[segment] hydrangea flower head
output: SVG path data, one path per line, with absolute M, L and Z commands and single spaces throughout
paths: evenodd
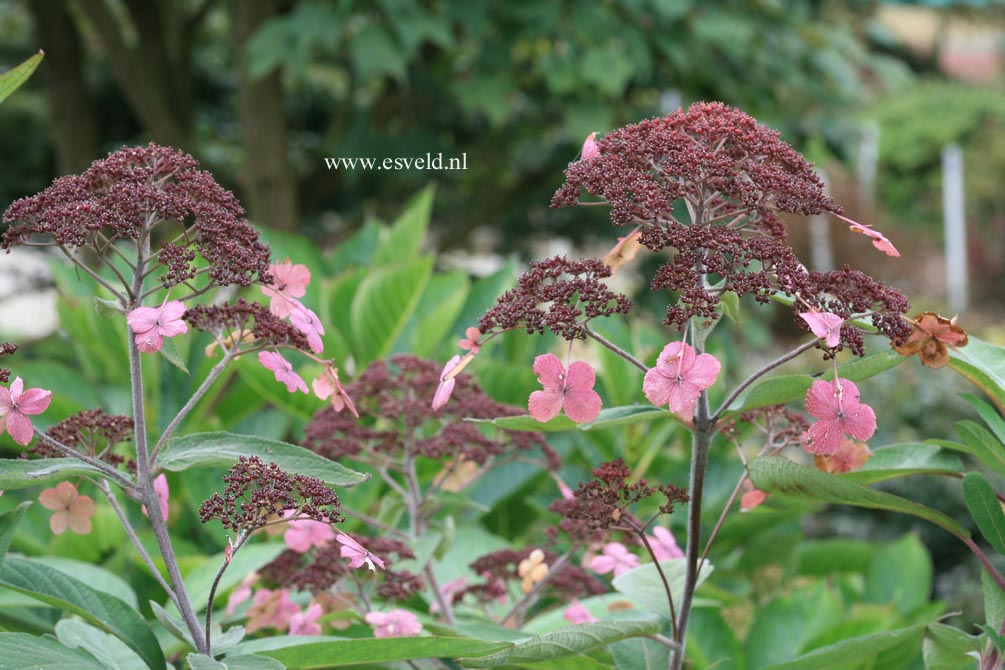
M 54 512 L 50 519 L 50 528 L 55 535 L 62 535 L 68 528 L 76 534 L 85 535 L 89 534 L 92 529 L 91 518 L 96 514 L 96 508 L 92 499 L 88 496 L 79 494 L 76 486 L 69 482 L 62 482 L 55 487 L 43 490 L 39 497 L 39 501 L 42 506 Z
M 34 434 L 34 429 L 28 416 L 40 414 L 46 410 L 50 404 L 52 399 L 51 391 L 38 388 L 24 389 L 24 381 L 18 376 L 11 384 L 9 389 L 0 386 L 0 433 L 6 430 L 17 443 L 26 447 L 31 441 Z
M 602 404 L 601 398 L 593 388 L 597 379 L 593 368 L 584 362 L 578 361 L 570 363 L 567 374 L 560 360 L 552 353 L 536 356 L 533 369 L 545 389 L 531 393 L 528 404 L 531 417 L 541 422 L 547 422 L 556 416 L 564 407 L 566 415 L 576 423 L 585 423 L 595 420 L 599 414 Z
M 856 385 L 849 380 L 838 378 L 832 381 L 815 380 L 806 394 L 806 410 L 818 420 L 810 426 L 806 433 L 805 449 L 810 453 L 827 456 L 837 453 L 846 434 L 859 441 L 865 441 L 872 437 L 876 429 L 876 417 L 871 407 L 860 402 L 860 394 Z
M 186 311 L 185 305 L 180 301 L 175 300 L 166 302 L 158 307 L 139 307 L 131 311 L 127 316 L 127 323 L 135 335 L 134 341 L 140 352 L 151 353 L 158 351 L 163 347 L 163 337 L 173 337 L 187 332 L 188 327 L 183 318 Z
M 691 419 L 694 415 L 701 392 L 714 384 L 722 366 L 715 357 L 706 353 L 698 355 L 691 345 L 679 341 L 675 341 L 668 344 L 660 354 L 655 367 L 650 369 L 644 377 L 643 390 L 650 402 L 657 406 L 668 405 L 670 411 L 687 420 Z

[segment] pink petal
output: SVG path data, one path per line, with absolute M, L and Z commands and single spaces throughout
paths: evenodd
M 162 473 L 155 478 L 153 482 L 153 487 L 158 499 L 162 517 L 165 522 L 168 520 L 170 508 L 169 503 L 169 487 L 166 475 Z
M 686 381 L 679 383 L 674 382 L 669 385 L 668 404 L 670 411 L 685 419 L 691 419 L 695 413 L 698 399 L 701 391 Z
M 52 399 L 52 392 L 38 388 L 31 388 L 24 392 L 18 400 L 18 409 L 22 414 L 31 415 L 39 414 L 45 411 L 49 406 Z
M 23 393 L 24 383 L 22 378 L 18 376 L 11 384 L 9 389 L 7 392 L 12 402 L 20 402 L 20 397 Z
M 449 399 L 455 386 L 456 377 L 452 376 L 447 379 L 447 375 L 457 366 L 461 359 L 460 355 L 456 355 L 448 360 L 441 372 L 441 380 L 435 392 L 432 404 L 432 409 L 437 410 L 444 406 Z
M 322 400 L 328 399 L 335 391 L 334 386 L 330 378 L 326 373 L 322 373 L 312 381 L 312 388 L 316 397 Z
M 840 342 L 840 329 L 845 320 L 839 316 L 831 313 L 815 312 L 802 312 L 799 315 L 809 326 L 814 335 L 821 339 L 825 339 L 825 344 L 829 347 L 836 347 Z
M 65 510 L 53 514 L 50 518 L 49 523 L 51 531 L 55 535 L 62 535 L 67 529 L 69 521 L 69 512 Z
M 54 488 L 49 488 L 42 491 L 39 496 L 39 501 L 42 506 L 54 511 L 69 509 L 70 504 L 78 495 L 76 487 L 71 482 L 62 482 Z
M 663 375 L 672 379 L 693 366 L 695 355 L 694 349 L 689 345 L 678 341 L 674 341 L 665 346 L 658 358 L 655 366 Z
M 143 353 L 153 353 L 158 351 L 162 348 L 163 344 L 162 336 L 155 330 L 151 330 L 146 332 L 136 335 L 134 339 L 138 350 Z
M 566 415 L 576 423 L 588 423 L 594 421 L 598 416 L 602 407 L 602 400 L 598 393 L 591 389 L 566 391 L 564 406 Z
M 596 132 L 592 132 L 585 140 L 581 151 L 581 160 L 587 160 L 600 155 L 600 151 L 595 139 Z
M 261 364 L 267 369 L 274 372 L 283 372 L 290 369 L 290 365 L 283 356 L 275 352 L 267 351 L 263 351 L 258 353 L 258 358 Z
M 22 446 L 27 446 L 31 441 L 34 435 L 34 430 L 30 419 L 18 411 L 10 411 L 5 415 L 6 423 L 6 429 L 16 443 Z
M 157 308 L 147 307 L 138 307 L 130 312 L 127 316 L 127 323 L 133 332 L 138 334 L 147 332 L 156 327 L 157 323 L 160 318 L 160 312 Z
M 663 406 L 669 403 L 671 379 L 662 373 L 658 368 L 654 367 L 649 370 L 644 377 L 643 390 L 646 397 L 650 402 L 656 406 Z
M 572 604 L 563 611 L 563 618 L 570 622 L 571 624 L 576 625 L 595 622 L 598 620 L 577 600 L 573 600 Z
M 810 426 L 805 435 L 807 439 L 806 450 L 810 453 L 821 455 L 832 455 L 838 451 L 843 437 L 841 422 L 837 420 L 831 420 L 821 419 Z
M 538 376 L 538 380 L 546 390 L 556 390 L 560 391 L 563 387 L 564 373 L 564 367 L 559 359 L 553 354 L 547 354 L 536 356 L 533 366 L 533 370 Z
M 534 391 L 530 396 L 528 402 L 528 407 L 530 415 L 536 420 L 543 423 L 549 421 L 560 413 L 563 403 L 563 395 L 560 390 L 552 389 Z
M 838 406 L 834 383 L 829 381 L 816 380 L 811 385 L 806 394 L 805 401 L 807 412 L 818 419 L 835 420 L 838 415 Z M 847 381 L 842 379 L 846 394 L 848 392 Z
M 877 423 L 875 414 L 871 407 L 865 404 L 856 402 L 850 405 L 846 405 L 844 413 L 843 430 L 857 440 L 862 441 L 866 441 L 872 437 L 877 427 Z
M 617 560 L 616 559 L 606 555 L 600 555 L 593 558 L 590 564 L 590 569 L 599 574 L 606 574 L 614 570 L 617 564 Z
M 93 501 L 89 496 L 81 495 L 74 502 L 68 514 L 68 523 L 70 530 L 77 534 L 85 535 L 90 533 L 92 529 L 91 517 L 97 512 Z
M 685 376 L 688 381 L 699 389 L 702 390 L 710 388 L 715 382 L 721 369 L 721 363 L 711 354 L 703 353 L 695 358 L 694 364 Z
M 580 361 L 574 361 L 569 366 L 565 386 L 566 390 L 588 390 L 593 389 L 596 381 L 596 375 L 594 369 L 587 363 Z

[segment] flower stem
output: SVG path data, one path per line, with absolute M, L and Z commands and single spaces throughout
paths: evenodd
M 737 386 L 710 417 L 710 421 L 714 423 L 742 392 L 761 377 L 786 362 L 796 357 L 802 353 L 812 348 L 817 344 L 818 340 L 814 339 L 809 341 L 773 360 L 763 366 L 752 374 Z
M 233 357 L 228 350 L 223 356 L 222 360 L 215 365 L 199 387 L 171 421 L 158 440 L 150 454 L 151 465 L 155 464 L 158 455 L 174 431 L 207 392 L 211 386 L 222 373 Z
M 232 546 L 231 552 L 229 556 L 221 565 L 213 581 L 207 600 L 207 608 L 205 620 L 205 654 L 212 656 L 211 627 L 213 608 L 216 592 L 223 575 L 238 551 L 243 545 L 250 535 L 247 531 L 242 531 L 238 536 L 238 540 Z
M 597 333 L 584 324 L 584 329 L 586 334 L 619 356 L 623 358 L 644 372 L 648 372 L 649 368 L 640 360 Z

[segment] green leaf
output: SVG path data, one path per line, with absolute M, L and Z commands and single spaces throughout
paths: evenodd
M 928 625 L 926 636 L 923 642 L 923 657 L 926 670 L 972 670 L 975 666 L 975 659 L 981 653 L 983 645 L 981 636 L 972 636 L 962 631 L 947 625 L 938 623 Z
M 808 644 L 820 635 L 840 624 L 845 614 L 839 595 L 822 580 L 765 604 L 758 604 L 745 643 L 747 667 L 758 669 L 770 664 L 787 661 L 804 652 Z
M 79 620 L 71 619 L 63 619 L 57 623 L 55 629 L 56 635 L 60 642 L 72 649 L 83 649 L 102 662 L 105 668 L 109 670 L 147 670 L 147 665 L 136 653 L 121 641 L 113 636 Z
M 703 670 L 720 667 L 724 670 L 741 670 L 745 667 L 742 649 L 739 642 L 722 615 L 719 608 L 703 607 L 696 607 L 692 610 L 690 623 L 687 633 L 687 657 L 696 670 Z M 639 668 L 651 668 L 660 670 L 667 667 L 666 661 L 660 666 L 658 661 L 666 658 L 667 649 L 659 644 L 664 650 L 662 656 L 658 649 L 648 646 L 645 662 L 639 664 Z M 625 665 L 623 670 L 632 670 L 635 666 Z M 626 642 L 622 642 L 612 648 L 617 659 L 616 647 Z
M 350 43 L 350 56 L 356 75 L 360 81 L 376 80 L 386 75 L 400 81 L 405 81 L 407 64 L 405 56 L 389 32 L 377 24 L 370 23 L 363 28 Z
M 387 356 L 411 317 L 430 279 L 432 268 L 432 257 L 424 257 L 419 259 L 391 267 L 379 267 L 370 272 L 362 279 L 352 301 L 350 319 L 358 367 L 363 367 L 373 361 Z
M 656 564 L 648 563 L 623 573 L 612 580 L 614 588 L 636 602 L 647 607 L 658 614 L 668 619 L 670 618 L 670 610 L 662 580 L 659 575 Z M 666 560 L 659 563 L 670 586 L 674 602 L 678 604 L 682 601 L 686 572 L 685 560 Z M 705 560 L 697 580 L 699 586 L 711 573 L 714 568 L 710 561 Z
M 737 398 L 729 409 L 743 411 L 778 404 L 783 404 L 803 398 L 816 376 L 794 374 L 767 378 L 755 383 Z M 840 377 L 857 383 L 901 364 L 906 358 L 892 350 L 884 350 L 840 365 L 838 369 Z M 833 370 L 829 370 L 818 378 L 826 380 L 833 380 Z
M 906 617 L 928 602 L 933 580 L 933 567 L 931 558 L 927 550 L 915 534 L 908 533 L 895 542 L 883 546 L 876 554 L 866 573 L 864 600 L 882 605 L 893 604 L 898 613 Z
M 257 655 L 248 655 L 230 656 L 218 661 L 206 655 L 190 653 L 186 659 L 189 664 L 190 670 L 285 670 L 286 666 L 274 659 Z
M 181 618 L 172 614 L 159 604 L 152 600 L 148 602 L 155 617 L 161 624 L 164 628 L 169 633 L 192 648 L 197 647 L 191 633 L 187 628 Z
M 739 297 L 737 293 L 732 291 L 724 291 L 720 296 L 720 300 L 719 311 L 733 322 L 737 324 L 740 320 L 739 301 Z
M 863 636 L 846 640 L 810 651 L 788 661 L 767 666 L 762 670 L 804 670 L 809 667 L 818 670 L 842 669 L 856 666 L 860 663 L 869 660 L 884 651 L 908 640 L 920 639 L 926 626 L 920 624 L 903 628 Z
M 1005 347 L 997 346 L 974 337 L 969 337 L 968 345 L 963 348 L 950 348 L 950 367 L 976 385 L 989 396 L 1001 412 L 1005 413 Z
M 4 100 L 23 84 L 31 75 L 44 57 L 44 51 L 40 51 L 17 66 L 0 75 L 0 103 Z
M 985 402 L 980 398 L 971 394 L 965 393 L 960 395 L 975 408 L 981 418 L 994 434 L 1000 443 L 1005 444 L 1005 419 L 990 405 Z
M 377 638 L 316 642 L 260 651 L 261 655 L 273 658 L 288 666 L 303 670 L 321 670 L 367 663 L 385 663 L 408 660 L 447 657 L 456 658 L 462 655 L 469 658 L 491 654 L 511 647 L 512 643 L 474 640 L 465 638 L 425 637 Z
M 956 475 L 962 471 L 962 464 L 957 456 L 942 449 L 936 445 L 916 443 L 904 443 L 878 448 L 862 468 L 840 475 L 845 479 L 866 485 L 895 478 L 916 475 Z
M 1005 450 L 992 433 L 982 425 L 972 420 L 963 420 L 955 423 L 954 427 L 958 435 L 970 449 L 972 454 L 985 465 L 999 474 L 1005 475 Z
M 434 355 L 446 336 L 451 335 L 451 327 L 463 306 L 469 290 L 469 282 L 466 274 L 460 271 L 433 275 L 402 335 L 401 340 L 395 348 L 401 351 L 407 351 L 417 356 L 429 358 Z M 460 339 L 462 332 L 454 340 Z
M 332 252 L 328 262 L 328 268 L 332 274 L 342 273 L 348 267 L 367 267 L 371 265 L 380 241 L 381 227 L 376 221 L 369 220 L 348 239 L 338 245 Z
M 525 640 L 503 651 L 478 658 L 473 658 L 468 655 L 458 661 L 464 666 L 480 668 L 505 666 L 552 661 L 582 654 L 623 639 L 657 633 L 660 627 L 659 622 L 655 620 L 647 621 L 623 621 L 599 622 L 569 626 Z
M 92 476 L 101 476 L 99 470 L 76 459 L 68 458 L 48 458 L 35 460 L 17 459 L 0 459 L 0 490 L 14 490 L 37 486 L 62 481 L 71 476 L 87 475 Z
M 157 464 L 169 471 L 177 472 L 196 467 L 230 467 L 242 456 L 258 456 L 265 462 L 275 462 L 285 471 L 318 477 L 331 486 L 352 486 L 368 480 L 369 476 L 349 469 L 302 447 L 284 442 L 257 437 L 220 432 L 209 432 L 193 434 L 170 440 L 158 458 Z
M 670 420 L 676 418 L 665 409 L 642 405 L 634 405 L 604 409 L 593 422 L 577 424 L 564 415 L 559 415 L 547 422 L 542 423 L 528 415 L 515 416 L 492 419 L 467 419 L 475 423 L 487 423 L 502 429 L 522 431 L 557 432 L 578 428 L 585 431 L 599 430 L 626 425 L 631 425 L 659 420 Z
M 428 228 L 434 199 L 435 189 L 434 185 L 429 185 L 417 194 L 406 204 L 404 209 L 395 222 L 386 230 L 382 232 L 380 243 L 374 254 L 373 264 L 379 266 L 415 260 L 418 256 Z
M 106 666 L 85 651 L 70 649 L 51 636 L 37 637 L 24 633 L 0 632 L 0 670 L 107 670 Z
M 8 550 L 18 524 L 23 517 L 27 509 L 32 504 L 31 500 L 20 503 L 16 508 L 0 515 L 0 564 L 2 564 Z
M 985 570 L 981 570 L 981 581 L 984 605 L 985 622 L 995 628 L 999 628 L 1005 618 L 1005 593 L 990 574 Z
M 963 479 L 962 488 L 965 502 L 981 533 L 999 554 L 1005 555 L 1005 514 L 995 493 L 987 479 L 980 472 L 970 472 Z
M 929 521 L 960 537 L 970 537 L 968 530 L 953 519 L 940 512 L 903 498 L 883 492 L 877 491 L 853 482 L 806 467 L 780 457 L 758 458 L 750 464 L 749 472 L 756 488 L 765 492 L 802 500 L 852 505 L 860 507 L 893 511 L 912 515 Z
M 577 424 L 564 415 L 559 415 L 547 422 L 542 423 L 528 415 L 502 417 L 494 419 L 465 419 L 473 423 L 491 424 L 498 428 L 517 431 L 546 432 L 559 432 L 574 429 Z
M 799 550 L 798 574 L 824 576 L 842 572 L 860 573 L 865 571 L 874 558 L 877 550 L 875 545 L 869 542 L 834 538 L 822 540 L 806 541 L 800 543 Z
M 117 574 L 98 565 L 61 556 L 44 556 L 31 559 L 34 561 L 46 565 L 67 575 L 71 575 L 94 589 L 120 599 L 134 609 L 138 611 L 138 602 L 136 594 L 128 582 Z
M 148 625 L 135 610 L 121 600 L 91 587 L 87 584 L 58 570 L 31 559 L 9 556 L 0 567 L 0 585 L 30 596 L 48 604 L 74 613 L 119 638 L 140 655 L 150 668 L 157 670 L 165 669 L 165 662 L 160 646 Z
M 468 327 L 476 327 L 481 316 L 493 306 L 499 296 L 512 285 L 517 272 L 518 265 L 515 260 L 511 258 L 506 261 L 500 269 L 490 275 L 480 278 L 473 282 L 465 303 L 452 328 L 455 332 L 462 333 Z

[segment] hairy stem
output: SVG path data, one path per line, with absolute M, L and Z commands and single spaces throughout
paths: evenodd
M 94 467 L 104 476 L 113 481 L 128 493 L 133 491 L 135 482 L 130 478 L 107 463 L 83 453 L 62 443 L 43 432 L 35 431 L 39 440 L 67 457 L 76 459 Z
M 594 339 L 602 345 L 632 364 L 644 372 L 648 372 L 649 368 L 640 360 L 621 348 L 614 344 L 585 325 L 584 326 L 585 332 L 590 337 Z
M 214 366 L 196 391 L 171 421 L 158 440 L 150 454 L 150 463 L 155 464 L 159 453 L 175 430 L 207 392 L 212 385 L 222 373 L 233 357 L 229 351 L 223 354 L 223 359 Z
M 655 554 L 643 528 L 636 531 L 643 544 L 650 556 L 662 582 L 669 605 L 671 617 L 670 618 L 671 622 L 672 634 L 676 638 L 678 631 L 677 617 L 671 587 L 658 559 Z
M 207 655 L 212 656 L 211 626 L 213 610 L 216 592 L 223 575 L 229 566 L 237 552 L 243 545 L 250 535 L 249 532 L 242 530 L 238 536 L 238 540 L 231 546 L 229 557 L 222 563 L 215 576 L 207 600 L 207 607 L 205 621 L 205 635 L 204 642 Z
M 753 373 L 737 386 L 710 417 L 710 421 L 714 423 L 721 415 L 743 391 L 767 373 L 804 352 L 812 348 L 817 344 L 818 340 L 814 339 L 809 341 L 773 360 L 763 366 Z

